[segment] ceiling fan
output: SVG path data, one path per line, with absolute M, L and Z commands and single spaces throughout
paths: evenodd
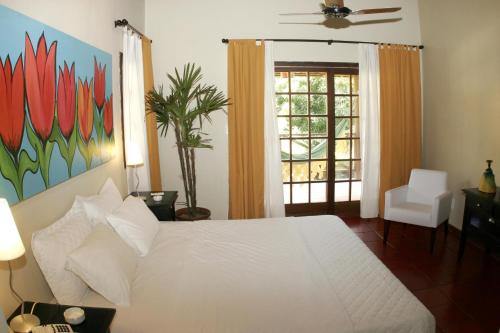
M 379 8 L 368 9 L 364 9 L 353 11 L 349 8 L 344 6 L 344 0 L 324 0 L 324 3 L 320 4 L 321 8 L 321 12 L 307 13 L 291 13 L 279 14 L 284 16 L 299 15 L 324 15 L 328 18 L 344 18 L 350 15 L 377 14 L 382 13 L 387 13 L 394 12 L 398 11 L 402 9 L 401 7 Z

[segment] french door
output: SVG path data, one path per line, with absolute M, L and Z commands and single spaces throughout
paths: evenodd
M 344 210 L 348 211 L 359 210 L 359 203 L 361 187 L 361 169 L 358 82 L 358 65 L 350 63 L 300 63 L 278 62 L 275 67 L 275 88 L 281 146 L 282 171 L 286 209 L 287 215 L 304 214 L 338 213 Z

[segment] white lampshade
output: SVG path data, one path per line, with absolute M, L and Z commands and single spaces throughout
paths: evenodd
M 25 253 L 25 249 L 20 236 L 8 203 L 4 198 L 0 198 L 0 261 L 7 261 L 15 259 L 21 256 Z
M 136 166 L 141 165 L 144 163 L 141 151 L 136 143 L 131 143 L 127 146 L 126 157 L 126 162 L 127 166 Z

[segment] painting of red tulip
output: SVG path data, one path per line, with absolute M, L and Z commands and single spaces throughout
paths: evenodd
M 58 83 L 57 90 L 57 116 L 60 133 L 55 137 L 62 157 L 66 162 L 68 174 L 71 178 L 73 161 L 76 148 L 76 131 L 74 131 L 76 120 L 76 96 L 75 73 L 75 66 L 74 62 L 69 70 L 67 63 L 64 61 L 64 69 L 59 67 Z
M 111 136 L 113 132 L 113 103 L 112 94 L 106 101 L 104 107 L 104 128 L 105 132 L 108 137 L 112 137 Z
M 0 197 L 5 197 L 12 205 L 110 160 L 113 156 L 109 153 L 114 143 L 111 70 L 112 62 L 111 55 L 88 44 L 1 5 L 0 6 L 0 73 Z
M 24 121 L 25 117 L 24 106 L 24 87 L 23 68 L 21 56 L 18 57 L 13 71 L 9 56 L 7 57 L 4 65 L 0 57 L 0 138 L 7 149 L 14 155 L 19 151 L 24 130 Z
M 0 171 L 4 178 L 10 182 L 19 198 L 23 198 L 23 193 L 22 189 L 24 176 L 27 171 L 36 172 L 38 166 L 35 161 L 32 161 L 25 150 L 20 151 L 24 130 L 25 111 L 24 110 L 24 90 L 23 67 L 21 56 L 19 56 L 13 70 L 9 55 L 4 63 L 0 57 L 0 161 Z
M 95 103 L 98 109 L 102 110 L 105 100 L 105 91 L 106 77 L 105 75 L 106 65 L 102 66 L 102 64 L 97 62 L 97 58 L 94 58 L 94 95 Z

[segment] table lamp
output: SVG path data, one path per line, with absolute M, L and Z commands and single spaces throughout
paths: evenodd
M 24 314 L 24 301 L 14 289 L 13 286 L 13 276 L 12 272 L 11 261 L 20 257 L 26 252 L 20 236 L 8 203 L 4 198 L 0 198 L 0 261 L 7 261 L 9 268 L 9 285 L 12 292 L 21 303 L 21 314 L 13 318 L 10 323 L 10 327 L 15 332 L 22 332 L 20 333 L 30 332 L 34 326 L 40 325 L 40 321 L 37 316 L 30 314 Z
M 137 171 L 137 167 L 143 165 L 144 163 L 142 155 L 138 145 L 134 143 L 131 143 L 128 147 L 126 156 L 127 160 L 126 162 L 127 166 L 133 167 L 134 169 L 135 176 L 137 180 L 136 189 L 136 193 L 137 197 L 144 200 L 146 198 L 140 196 L 138 191 L 139 183 L 140 180 Z

